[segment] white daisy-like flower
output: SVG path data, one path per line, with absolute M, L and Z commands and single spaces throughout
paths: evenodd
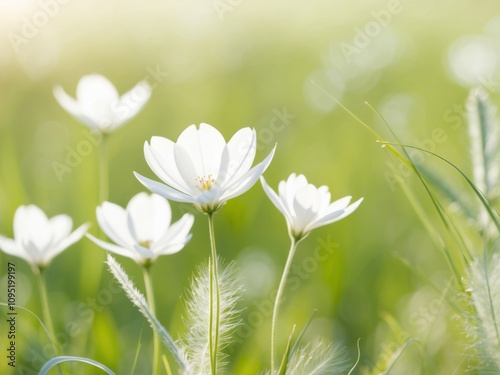
M 102 230 L 114 243 L 109 243 L 87 234 L 90 239 L 105 250 L 130 258 L 143 266 L 156 260 L 158 256 L 173 254 L 183 249 L 191 237 L 190 231 L 194 221 L 194 216 L 186 213 L 178 222 L 171 223 L 172 216 L 170 205 L 166 199 L 156 194 L 149 195 L 143 192 L 132 197 L 125 209 L 113 203 L 105 202 L 96 209 L 97 219 Z
M 71 218 L 67 215 L 63 214 L 55 216 L 49 219 L 41 209 L 34 205 L 22 205 L 16 211 L 14 217 L 14 240 L 0 235 L 0 249 L 7 254 L 18 257 L 23 259 L 36 268 L 40 269 L 46 267 L 54 257 L 76 242 L 81 239 L 89 227 L 88 223 L 82 225 L 72 232 L 73 223 Z
M 319 188 L 309 183 L 304 175 L 297 175 L 294 173 L 289 176 L 287 180 L 279 183 L 277 195 L 270 187 L 262 176 L 261 181 L 264 191 L 272 202 L 285 217 L 290 235 L 296 239 L 300 239 L 304 237 L 314 229 L 340 220 L 347 216 L 357 209 L 363 199 L 362 198 L 349 205 L 352 197 L 346 196 L 331 203 L 331 195 L 327 186 L 320 186 Z
M 105 133 L 109 133 L 115 130 L 136 115 L 143 107 L 151 96 L 152 89 L 149 84 L 145 81 L 140 82 L 128 92 L 120 96 L 112 83 L 104 76 L 97 74 L 85 75 L 79 80 L 76 91 L 76 100 L 66 93 L 61 86 L 56 86 L 53 92 L 56 99 L 63 108 L 69 113 L 92 129 Z
M 247 127 L 236 132 L 227 144 L 221 133 L 211 125 L 202 123 L 198 128 L 193 124 L 182 132 L 176 143 L 164 137 L 153 137 L 150 143 L 145 142 L 144 149 L 145 157 L 149 166 L 153 171 L 164 183 L 155 181 L 135 173 L 140 182 L 151 191 L 174 201 L 191 203 L 203 213 L 212 213 L 218 210 L 226 201 L 242 194 L 251 188 L 269 165 L 275 152 L 275 147 L 262 162 L 251 168 L 255 158 L 257 137 L 255 130 Z

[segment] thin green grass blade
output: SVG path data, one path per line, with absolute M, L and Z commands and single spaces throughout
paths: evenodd
M 374 130 L 362 120 L 358 117 L 351 111 L 341 102 L 325 89 L 314 81 L 310 82 L 317 87 L 328 96 L 345 111 L 358 122 L 373 135 L 374 135 L 377 140 L 383 143 L 383 138 Z M 412 167 L 404 157 L 393 147 L 390 145 L 386 148 L 391 151 L 398 159 L 411 168 Z
M 304 334 L 310 325 L 317 311 L 317 309 L 314 309 L 304 327 L 301 331 L 291 350 L 290 355 L 294 355 L 293 354 L 297 349 Z
M 432 241 L 438 249 L 441 249 L 446 260 L 458 284 L 462 290 L 464 289 L 461 276 L 448 248 L 444 240 L 436 229 L 434 225 L 428 217 L 418 200 L 404 182 L 398 180 L 398 182 L 413 209 L 429 234 Z M 395 167 L 390 163 L 387 163 L 393 172 L 395 171 Z M 438 209 L 439 205 L 435 207 Z
M 56 354 L 56 349 L 53 341 L 52 340 L 48 330 L 44 324 L 41 320 L 35 313 L 28 309 L 22 306 L 17 305 L 13 305 L 16 309 L 20 309 L 25 311 L 29 313 L 36 318 L 36 319 L 42 327 L 48 339 L 54 354 L 55 356 Z M 0 302 L 1 307 L 2 306 L 8 306 L 8 304 L 3 302 Z
M 410 156 L 406 149 L 402 147 L 404 155 L 419 179 L 430 198 L 440 218 L 457 248 L 460 252 L 466 264 L 470 261 L 471 257 L 470 256 L 471 252 L 466 245 L 459 231 L 457 231 L 452 221 L 443 206 L 432 192 L 422 175 Z M 392 128 L 381 114 L 369 103 L 365 102 L 366 105 L 380 118 L 396 141 L 398 146 L 402 146 L 402 143 Z M 457 281 L 463 287 L 462 279 L 458 276 Z M 456 239 L 457 237 L 462 244 L 464 251 Z M 451 253 L 446 255 L 451 259 Z M 449 249 L 444 249 L 447 254 Z M 454 233 L 451 229 L 455 229 Z M 381 142 L 378 139 L 377 142 Z
M 162 362 L 164 365 L 167 375 L 173 375 L 172 371 L 170 367 L 170 365 L 167 358 L 165 354 L 163 354 L 162 357 Z
M 131 375 L 133 375 L 135 371 L 137 365 L 138 359 L 142 345 L 142 341 L 141 343 L 142 337 L 142 329 L 141 331 L 137 347 L 135 355 L 133 364 L 131 370 Z
M 296 326 L 294 325 L 292 329 L 292 331 L 289 337 L 286 349 L 281 362 L 280 367 L 278 371 L 278 375 L 286 375 L 287 371 L 288 361 L 290 357 L 291 344 L 293 336 Z
M 425 178 L 427 180 L 440 191 L 443 196 L 451 202 L 457 203 L 462 210 L 465 215 L 468 219 L 476 220 L 477 216 L 476 212 L 474 210 L 469 203 L 464 200 L 453 187 L 448 184 L 445 179 L 441 178 L 434 173 L 431 169 L 427 168 L 423 165 L 419 165 L 419 169 L 422 174 Z
M 459 172 L 461 176 L 465 179 L 476 195 L 480 200 L 484 207 L 487 211 L 489 216 L 492 220 L 495 226 L 500 234 L 500 224 L 499 220 L 500 214 L 494 206 L 488 199 L 475 185 L 467 175 L 459 168 L 454 164 L 446 159 L 435 153 L 421 148 L 416 146 L 407 145 L 401 144 L 392 144 L 398 146 L 405 148 L 415 149 L 429 154 L 443 161 L 454 169 Z
M 45 364 L 40 371 L 38 375 L 46 375 L 54 367 L 66 362 L 78 362 L 88 364 L 97 368 L 105 372 L 110 375 L 117 375 L 106 366 L 94 360 L 86 358 L 74 356 L 58 356 L 60 357 L 55 357 L 51 359 L 47 362 Z

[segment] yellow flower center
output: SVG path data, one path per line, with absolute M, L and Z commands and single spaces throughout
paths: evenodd
M 149 249 L 152 241 L 150 240 L 144 240 L 139 242 L 139 245 L 145 248 Z
M 198 177 L 196 180 L 196 187 L 203 191 L 211 189 L 215 183 L 215 179 L 212 174 L 207 175 L 209 176 Z

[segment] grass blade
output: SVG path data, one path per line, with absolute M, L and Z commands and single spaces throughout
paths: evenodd
M 86 358 L 74 356 L 58 356 L 60 357 L 55 357 L 51 359 L 47 362 L 45 364 L 40 371 L 38 375 L 46 375 L 54 367 L 63 363 L 68 362 L 78 362 L 88 364 L 97 368 L 105 372 L 110 375 L 117 375 L 106 366 L 94 360 Z

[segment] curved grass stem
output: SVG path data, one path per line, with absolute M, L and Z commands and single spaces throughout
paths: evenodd
M 143 268 L 143 272 L 144 280 L 146 291 L 146 296 L 148 303 L 150 309 L 154 315 L 156 315 L 153 288 L 150 270 L 151 265 L 145 265 Z M 160 353 L 160 339 L 158 333 L 153 328 L 153 354 L 152 371 L 152 375 L 157 375 L 158 373 Z
M 210 301 L 209 324 L 209 348 L 210 352 L 211 374 L 214 375 L 217 373 L 217 359 L 220 318 L 220 294 L 219 290 L 218 267 L 214 230 L 214 224 L 213 213 L 209 213 L 208 216 L 210 238 L 211 250 L 211 259 L 209 260 L 210 272 Z
M 278 289 L 275 300 L 272 318 L 271 337 L 271 374 L 274 375 L 276 368 L 276 324 L 279 308 L 281 297 L 283 293 L 287 278 L 293 259 L 297 246 L 300 240 L 298 240 L 291 235 L 291 243 L 290 250 L 288 256 Z

